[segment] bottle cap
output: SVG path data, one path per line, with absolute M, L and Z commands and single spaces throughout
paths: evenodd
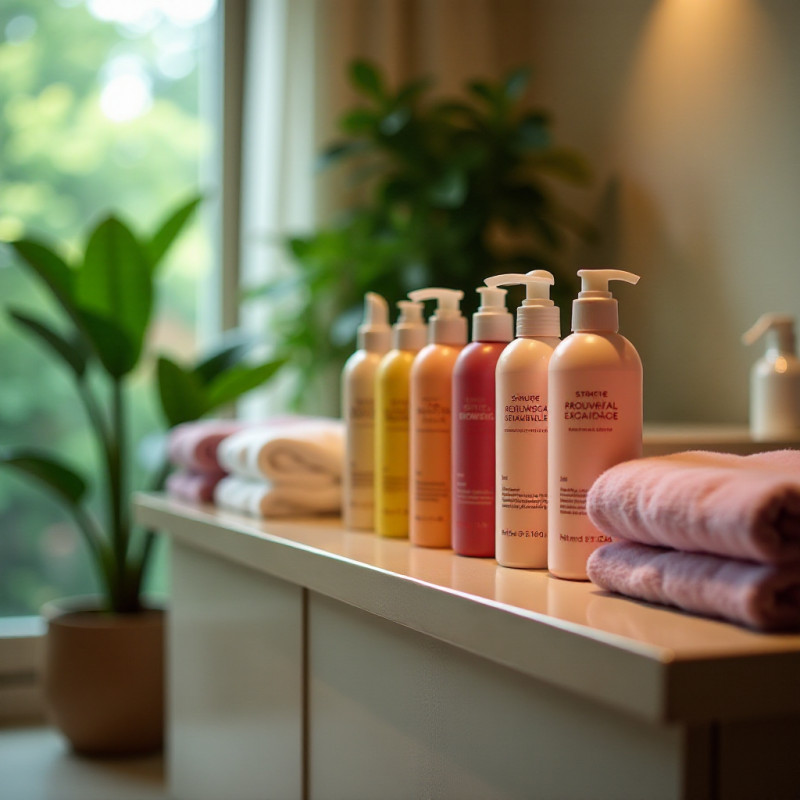
M 794 324 L 794 319 L 791 315 L 772 313 L 764 313 L 749 330 L 742 335 L 742 342 L 747 345 L 753 344 L 764 335 L 767 335 L 767 349 L 774 349 L 783 354 L 795 354 L 796 346 Z
M 427 327 L 423 317 L 423 303 L 401 300 L 396 303 L 399 310 L 399 316 L 393 327 L 393 345 L 395 349 L 404 351 L 417 352 L 425 346 L 427 335 Z
M 382 296 L 373 292 L 367 292 L 364 299 L 364 321 L 358 328 L 357 336 L 358 348 L 372 352 L 382 354 L 387 352 L 391 345 L 391 329 L 388 322 L 388 304 Z
M 507 309 L 505 299 L 508 292 L 504 289 L 494 287 L 485 286 L 475 289 L 481 298 L 479 307 L 472 317 L 472 342 L 509 342 L 513 337 L 513 317 Z
M 613 269 L 596 269 L 592 270 L 579 270 L 577 274 L 582 279 L 582 288 L 572 305 L 572 330 L 583 332 L 617 332 L 619 327 L 618 318 L 618 305 L 608 287 L 609 280 L 619 280 L 634 284 L 638 283 L 640 277 L 630 272 Z
M 561 338 L 559 310 L 549 296 L 550 288 L 554 283 L 554 277 L 550 272 L 543 270 L 535 270 L 527 273 L 511 273 L 494 276 L 485 280 L 486 286 L 526 285 L 526 297 L 517 311 L 516 332 L 517 337 L 534 338 Z
M 433 314 L 429 319 L 429 341 L 433 343 L 460 346 L 465 344 L 467 340 L 467 323 L 460 310 L 460 302 L 463 297 L 463 291 L 434 287 L 421 289 L 409 292 L 408 296 L 412 301 L 417 302 L 433 299 L 437 300 L 437 306 Z

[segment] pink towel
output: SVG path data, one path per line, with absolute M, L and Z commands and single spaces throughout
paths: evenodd
M 193 503 L 212 503 L 215 488 L 225 475 L 222 471 L 211 473 L 194 472 L 187 470 L 179 470 L 167 476 L 166 485 L 167 494 L 176 499 Z
M 227 420 L 201 420 L 178 425 L 169 432 L 168 443 L 168 454 L 170 462 L 176 466 L 196 472 L 215 474 L 222 472 L 217 458 L 217 445 L 228 436 L 242 429 L 245 425 L 241 421 Z
M 800 565 L 778 566 L 751 563 L 709 555 L 682 552 L 628 542 L 613 542 L 594 551 L 589 558 L 587 568 L 589 578 L 601 588 L 646 601 L 674 606 L 693 613 L 722 618 L 760 630 L 786 630 L 800 628 Z
M 602 532 L 616 538 L 692 552 L 702 552 L 770 564 L 783 564 L 800 560 L 800 450 L 782 450 L 746 456 L 696 451 L 624 462 L 609 469 L 596 480 L 587 497 L 587 510 L 591 520 Z

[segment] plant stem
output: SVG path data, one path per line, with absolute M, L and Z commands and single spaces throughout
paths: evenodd
M 116 595 L 119 601 L 125 596 L 126 571 L 125 566 L 128 541 L 127 518 L 125 511 L 126 486 L 125 475 L 126 439 L 124 398 L 121 379 L 114 378 L 112 383 L 110 461 L 108 485 L 112 548 L 117 588 Z M 115 606 L 114 610 L 119 611 L 123 610 Z

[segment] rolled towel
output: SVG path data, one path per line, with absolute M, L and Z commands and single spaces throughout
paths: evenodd
M 646 601 L 674 606 L 690 612 L 724 619 L 764 631 L 790 630 L 800 628 L 800 565 L 778 566 L 752 563 L 710 555 L 683 552 L 629 542 L 615 542 L 603 546 L 589 555 L 587 572 L 590 579 L 601 588 Z
M 194 503 L 209 503 L 213 501 L 214 489 L 224 476 L 224 472 L 208 473 L 195 472 L 180 469 L 169 475 L 166 480 L 166 491 L 170 496 L 182 501 Z
M 279 484 L 271 484 L 263 480 L 253 480 L 230 476 L 221 480 L 216 487 L 214 494 L 214 503 L 220 508 L 252 516 L 269 518 L 280 517 L 306 516 L 316 514 L 339 513 L 341 505 L 341 488 L 339 483 L 313 488 Z
M 291 485 L 299 488 L 326 487 L 340 482 L 343 469 L 344 455 L 344 426 L 339 419 L 308 418 L 302 421 L 243 430 L 222 441 L 218 449 L 218 457 L 223 467 L 232 474 L 253 479 L 266 479 L 285 488 Z
M 181 424 L 170 430 L 168 438 L 168 456 L 171 464 L 196 472 L 206 472 L 212 474 L 219 474 L 221 470 L 217 457 L 218 444 L 227 437 L 243 428 L 244 423 L 232 420 L 201 420 Z
M 702 552 L 770 564 L 783 564 L 800 560 L 800 450 L 784 450 L 746 456 L 696 451 L 624 462 L 609 469 L 596 480 L 587 497 L 587 512 L 593 524 L 608 536 L 692 552 Z

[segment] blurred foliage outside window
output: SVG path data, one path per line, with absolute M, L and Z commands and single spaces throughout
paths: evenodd
M 0 6 L 0 243 L 28 233 L 77 245 L 76 232 L 112 208 L 141 229 L 152 225 L 165 208 L 201 185 L 201 170 L 211 157 L 214 131 L 200 113 L 200 63 L 207 54 L 216 0 L 5 0 Z M 37 613 L 42 603 L 53 597 L 95 591 L 92 575 L 77 533 L 59 508 L 36 488 L 5 472 L 0 477 L 0 616 Z M 40 444 L 57 449 L 67 463 L 94 464 L 97 457 L 69 377 L 0 314 L 0 444 Z M 195 354 L 199 290 L 210 274 L 212 247 L 207 227 L 196 223 L 174 250 L 158 290 L 158 319 L 150 346 L 185 358 Z M 57 314 L 40 289 L 14 264 L 9 249 L 0 247 L 0 295 L 6 303 Z M 143 375 L 132 408 L 132 425 L 137 439 L 160 425 L 152 389 Z

